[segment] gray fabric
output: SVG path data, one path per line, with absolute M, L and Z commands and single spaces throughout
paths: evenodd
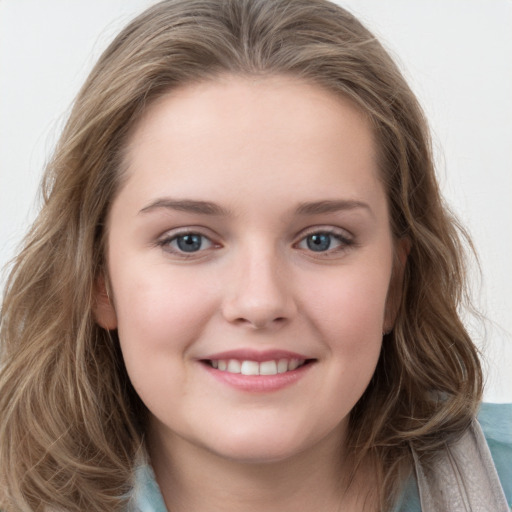
M 452 445 L 447 447 L 431 467 L 425 467 L 416 453 L 413 453 L 421 503 L 421 512 L 510 512 L 483 433 L 477 421 L 474 421 L 469 429 L 459 441 Z

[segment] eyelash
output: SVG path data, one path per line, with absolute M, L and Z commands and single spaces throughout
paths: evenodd
M 308 244 L 308 251 L 318 257 L 327 257 L 346 250 L 355 244 L 355 241 L 338 230 L 333 228 L 316 228 L 302 234 L 300 241 L 294 244 L 296 248 L 302 243 Z M 329 245 L 326 250 L 316 251 L 309 247 L 308 238 L 316 236 L 326 236 L 326 235 L 330 237 Z M 332 239 L 334 239 L 340 244 L 336 247 L 332 248 Z
M 301 234 L 301 237 L 298 242 L 294 243 L 293 247 L 300 248 L 300 244 L 304 243 L 308 245 L 302 249 L 318 257 L 327 257 L 336 253 L 342 252 L 355 245 L 355 241 L 351 238 L 344 235 L 338 230 L 331 228 L 318 228 Z M 157 246 L 161 247 L 169 253 L 177 255 L 182 258 L 190 258 L 197 257 L 206 251 L 215 248 L 220 248 L 221 244 L 216 244 L 210 237 L 198 231 L 189 230 L 171 234 L 164 237 L 157 241 Z M 190 251 L 186 251 L 179 247 L 173 247 L 171 244 L 175 243 L 179 245 L 179 240 L 187 237 L 200 237 L 200 245 L 198 250 Z M 315 251 L 308 243 L 308 238 L 318 236 L 316 237 L 326 236 L 330 237 L 328 247 L 324 250 Z M 331 247 L 333 238 L 340 244 L 333 248 Z M 202 248 L 205 240 L 208 241 L 208 247 Z M 193 240 L 190 242 L 192 246 Z
M 167 252 L 185 259 L 196 257 L 200 254 L 211 248 L 220 247 L 220 245 L 213 242 L 209 236 L 194 230 L 189 230 L 171 234 L 173 235 L 165 236 L 157 241 L 157 245 L 162 248 Z M 209 242 L 209 247 L 205 249 L 200 249 L 196 251 L 192 251 L 188 252 L 183 250 L 178 247 L 172 247 L 171 243 L 175 242 L 179 245 L 179 240 L 186 237 L 200 237 L 202 246 L 205 240 Z

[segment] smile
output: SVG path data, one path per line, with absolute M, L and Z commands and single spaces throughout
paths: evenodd
M 225 359 L 211 360 L 206 361 L 211 367 L 222 372 L 251 376 L 266 375 L 274 375 L 286 373 L 297 369 L 306 364 L 308 360 L 294 358 L 288 359 L 283 358 L 279 359 L 260 362 L 252 360 Z

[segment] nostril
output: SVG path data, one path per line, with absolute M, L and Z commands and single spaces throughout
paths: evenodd
M 288 318 L 282 316 L 271 319 L 265 318 L 247 318 L 241 317 L 237 318 L 234 322 L 241 325 L 246 324 L 251 326 L 256 329 L 262 329 L 274 326 L 285 324 Z

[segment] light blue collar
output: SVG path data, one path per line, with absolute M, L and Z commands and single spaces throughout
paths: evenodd
M 135 474 L 135 484 L 132 498 L 129 506 L 127 512 L 168 512 L 154 475 L 152 468 L 147 463 L 138 467 Z

